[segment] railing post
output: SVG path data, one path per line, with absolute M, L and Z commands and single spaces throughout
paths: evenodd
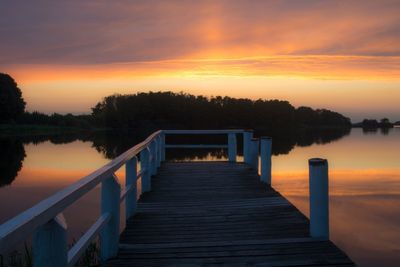
M 261 140 L 261 181 L 269 185 L 271 185 L 271 163 L 272 143 L 272 139 L 269 137 L 262 137 Z
M 250 160 L 250 164 L 253 169 L 258 173 L 259 161 L 259 139 L 257 138 L 252 138 L 251 141 Z
M 328 163 L 326 159 L 314 158 L 309 160 L 309 177 L 310 211 L 310 235 L 316 238 L 329 239 L 329 194 L 328 167 Z
M 133 157 L 131 160 L 127 161 L 125 166 L 126 170 L 126 187 L 130 186 L 131 188 L 130 192 L 127 193 L 125 200 L 126 216 L 126 221 L 136 213 L 137 203 L 137 158 Z
M 237 151 L 237 147 L 236 134 L 234 133 L 229 133 L 228 136 L 228 156 L 229 162 L 236 162 Z
M 251 141 L 253 137 L 253 130 L 245 130 L 243 133 L 243 150 L 244 162 L 248 164 L 251 164 Z
M 149 148 L 145 148 L 147 149 L 143 149 L 140 153 L 140 162 L 141 170 L 145 170 L 145 171 L 142 175 L 141 183 L 142 189 L 141 191 L 142 193 L 151 191 L 151 172 L 150 155 Z
M 33 238 L 33 266 L 38 267 L 51 267 L 55 266 L 66 267 L 68 264 L 67 232 L 67 225 L 64 216 L 60 213 L 59 215 L 45 224 L 39 227 L 36 231 Z
M 161 137 L 159 134 L 157 137 L 157 167 L 158 169 L 161 165 L 161 156 L 162 158 L 161 151 L 162 151 L 161 146 Z
M 154 149 L 153 154 L 154 152 L 154 161 L 155 173 L 153 174 L 156 174 L 157 173 L 158 163 L 159 152 L 158 149 L 159 148 L 158 143 L 158 139 L 159 138 L 155 137 L 153 142 L 154 144 Z
M 110 214 L 110 219 L 100 232 L 101 254 L 101 259 L 104 261 L 111 258 L 116 256 L 118 252 L 119 240 L 120 211 L 120 198 L 121 188 L 114 174 L 112 176 L 106 179 L 102 182 L 101 191 L 101 213 L 106 215 L 106 213 Z
M 162 132 L 161 135 L 161 161 L 165 161 L 166 157 L 165 156 L 165 133 Z
M 154 139 L 149 146 L 150 150 L 150 157 L 151 175 L 155 175 L 157 172 L 156 155 L 156 144 Z

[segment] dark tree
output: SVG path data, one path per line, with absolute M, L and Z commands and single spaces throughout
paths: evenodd
M 21 91 L 18 87 L 17 84 L 12 77 L 7 74 L 0 73 L 0 122 L 9 122 L 17 120 L 24 112 L 26 104 L 22 97 Z

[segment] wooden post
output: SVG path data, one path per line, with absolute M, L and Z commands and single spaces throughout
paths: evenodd
M 159 141 L 158 137 L 155 137 L 153 143 L 154 141 L 154 161 L 155 171 L 154 175 L 155 174 L 157 173 L 159 157 Z
M 150 154 L 149 162 L 150 176 L 151 178 L 151 176 L 156 174 L 155 154 L 155 143 L 153 140 L 148 146 Z
M 157 140 L 157 167 L 158 169 L 161 165 L 162 157 L 162 144 L 161 135 L 162 134 L 158 135 Z
M 130 186 L 131 188 L 130 192 L 127 193 L 125 200 L 126 216 L 126 221 L 136 213 L 137 205 L 137 159 L 138 158 L 134 157 L 131 160 L 127 161 L 127 162 L 125 166 L 126 170 L 126 187 Z
M 262 137 L 261 140 L 261 181 L 269 185 L 271 185 L 271 163 L 272 143 L 272 139 L 269 137 Z
M 229 162 L 236 162 L 237 151 L 237 147 L 236 134 L 234 133 L 229 133 L 228 136 L 228 156 Z
M 60 213 L 59 215 L 45 224 L 39 227 L 36 231 L 33 238 L 33 266 L 48 267 L 58 266 L 62 267 L 66 267 L 68 264 L 67 232 L 67 225 L 64 216 Z
M 165 156 L 165 133 L 161 133 L 161 161 L 165 161 L 166 157 Z
M 253 130 L 245 130 L 243 134 L 243 150 L 244 162 L 248 164 L 251 164 L 251 141 L 253 137 Z
M 310 235 L 316 238 L 329 239 L 329 194 L 328 167 L 328 163 L 326 159 L 314 158 L 309 160 L 309 176 L 310 210 Z
M 258 173 L 259 161 L 259 139 L 257 138 L 252 138 L 251 140 L 251 144 L 250 157 L 251 155 L 250 161 L 251 159 L 250 163 L 251 167 Z
M 149 148 L 145 148 L 147 149 L 143 149 L 140 154 L 140 163 L 142 172 L 144 169 L 145 171 L 142 175 L 141 181 L 142 189 L 141 193 L 148 192 L 151 190 L 151 174 L 150 155 Z
M 106 213 L 110 214 L 110 219 L 100 232 L 101 254 L 101 259 L 104 261 L 114 257 L 118 254 L 119 238 L 120 212 L 120 198 L 121 188 L 117 180 L 115 174 L 110 177 L 102 182 L 101 191 L 101 213 L 106 215 Z

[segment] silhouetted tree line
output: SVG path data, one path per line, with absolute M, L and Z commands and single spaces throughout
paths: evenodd
M 294 108 L 288 101 L 272 100 L 255 100 L 217 96 L 210 98 L 181 93 L 165 92 L 157 92 L 141 93 L 130 95 L 113 95 L 106 97 L 93 108 L 91 115 L 54 114 L 50 115 L 37 112 L 25 112 L 25 102 L 22 97 L 21 91 L 12 77 L 6 74 L 0 74 L 0 123 L 11 123 L 58 126 L 63 127 L 90 128 L 94 127 L 144 129 L 152 130 L 160 128 L 186 128 L 190 129 L 219 128 L 250 128 L 258 130 L 271 129 L 283 129 L 303 127 L 318 127 L 322 126 L 339 127 L 351 127 L 350 119 L 338 113 L 324 109 L 314 109 L 307 107 Z
M 379 122 L 375 119 L 365 119 L 361 122 L 353 124 L 354 127 L 361 127 L 365 129 L 384 128 L 390 128 L 395 127 L 393 126 L 397 124 L 396 123 L 392 123 L 388 118 L 382 118 Z
M 114 95 L 106 97 L 92 109 L 93 120 L 98 125 L 114 128 L 131 128 L 135 129 L 142 128 L 150 129 L 167 128 L 208 129 L 227 128 L 249 128 L 262 130 L 267 129 L 283 129 L 301 127 L 328 126 L 333 127 L 351 127 L 350 119 L 336 112 L 324 109 L 314 109 L 307 107 L 294 108 L 288 101 L 272 100 L 252 100 L 218 96 L 209 98 L 182 93 L 164 92 L 150 92 L 130 95 Z
M 93 121 L 91 115 L 74 115 L 69 113 L 64 115 L 56 113 L 49 115 L 43 113 L 37 112 L 26 112 L 19 117 L 18 123 L 32 125 L 46 125 L 60 127 L 67 127 L 83 128 L 85 129 L 94 127 Z

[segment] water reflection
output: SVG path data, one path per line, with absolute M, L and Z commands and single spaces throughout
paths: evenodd
M 18 174 L 22 167 L 22 163 L 26 155 L 25 152 L 24 147 L 21 141 L 14 138 L 0 138 L 0 187 L 11 184 L 12 182 Z
M 93 147 L 107 159 L 113 159 L 147 137 L 149 131 L 137 132 L 120 132 L 106 131 L 100 133 L 86 132 L 63 134 L 28 136 L 4 138 L 0 139 L 1 152 L 0 186 L 11 184 L 22 167 L 23 161 L 25 157 L 24 145 L 31 144 L 37 145 L 47 142 L 54 144 L 69 144 L 77 141 L 90 142 Z M 274 131 L 260 132 L 256 132 L 254 136 L 271 136 L 274 140 L 272 149 L 274 155 L 287 154 L 296 146 L 309 146 L 313 144 L 323 144 L 338 140 L 343 137 L 349 134 L 350 129 L 344 128 L 338 129 L 325 129 L 299 130 L 296 132 L 278 132 Z M 180 149 L 178 150 L 169 150 L 168 159 L 179 160 L 207 160 L 205 159 L 220 160 L 227 157 L 227 151 L 223 149 Z M 178 136 L 167 136 L 166 142 L 174 144 L 226 144 L 227 140 L 226 135 L 204 136 L 206 135 L 180 135 Z M 242 138 L 240 134 L 238 137 L 238 155 L 242 156 Z
M 400 148 L 400 128 L 393 129 L 368 131 L 362 129 L 340 130 L 299 131 L 295 133 L 276 133 L 272 132 L 256 133 L 256 136 L 268 135 L 273 137 L 273 186 L 299 208 L 304 214 L 308 215 L 308 172 L 307 159 L 313 157 L 329 158 L 330 176 L 330 217 L 332 239 L 360 266 L 397 266 L 400 259 L 400 168 L 399 154 Z M 0 203 L 6 203 L 0 207 L 0 223 L 1 223 L 96 169 L 146 137 L 148 133 L 129 132 L 125 133 L 104 132 L 104 133 L 83 133 L 71 135 L 61 135 L 0 139 L 1 159 L 0 168 Z M 65 214 L 69 227 L 69 235 L 76 238 L 94 222 L 99 213 L 100 191 L 96 188 L 66 210 Z M 173 160 L 225 160 L 227 156 L 226 149 L 167 149 L 167 158 Z M 210 142 L 216 144 L 226 143 L 226 136 L 216 136 L 210 139 L 203 136 L 179 136 L 179 139 L 171 137 L 167 138 L 167 143 L 203 143 Z M 124 185 L 124 169 L 116 173 Z M 239 137 L 239 160 L 241 159 L 242 141 Z

